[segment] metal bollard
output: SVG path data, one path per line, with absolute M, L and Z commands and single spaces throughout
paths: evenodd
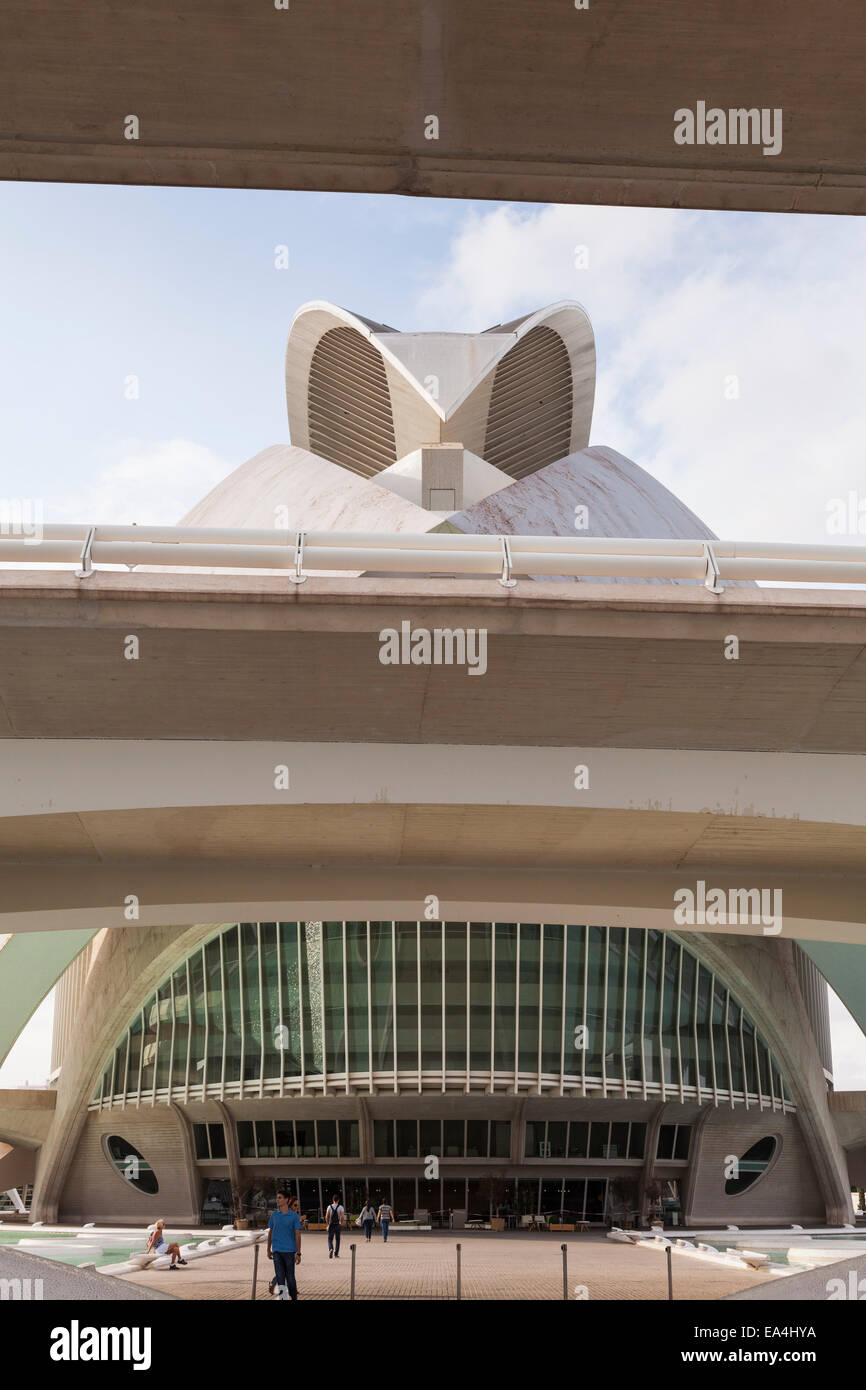
M 356 1254 L 356 1243 L 350 1244 L 351 1258 L 351 1273 L 350 1296 L 350 1300 L 354 1301 L 355 1297 Z
M 461 1301 L 462 1293 L 462 1256 L 461 1254 L 462 1248 L 459 1242 L 456 1247 L 457 1255 L 457 1299 Z
M 672 1266 L 672 1245 L 668 1244 L 666 1251 L 668 1283 L 668 1299 L 673 1301 Z
M 567 1263 L 567 1246 L 564 1242 L 561 1246 L 563 1271 L 563 1299 L 568 1302 L 568 1286 Z
M 252 1280 L 252 1288 L 250 1297 L 252 1302 L 256 1299 L 257 1279 L 257 1274 L 259 1258 L 259 1254 L 260 1244 L 257 1240 L 254 1247 L 254 1264 Z

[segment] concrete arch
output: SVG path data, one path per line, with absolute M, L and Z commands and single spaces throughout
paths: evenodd
M 826 1207 L 827 1223 L 841 1225 L 851 1220 L 846 1158 L 827 1107 L 826 1081 L 797 977 L 792 944 L 787 941 L 755 942 L 703 935 L 674 933 L 710 969 L 719 973 L 757 1024 L 778 1059 L 797 1106 L 797 1113 Z M 773 1116 L 768 1116 L 768 1132 L 773 1131 Z
M 58 1086 L 54 1125 L 39 1154 L 32 1206 L 32 1219 L 56 1221 L 66 1177 L 87 1118 L 87 1107 L 103 1057 L 114 1044 L 116 1032 L 124 1025 L 117 1020 L 130 1014 L 139 1000 L 170 968 L 177 955 L 192 949 L 214 929 L 197 926 L 185 929 L 174 927 L 136 932 L 105 932 L 94 945 L 94 961 L 79 1009 L 80 1025 L 73 1036 Z
M 39 1153 L 33 1207 L 34 1218 L 51 1221 L 59 1217 L 65 1183 L 87 1120 L 87 1106 L 101 1070 L 134 1010 L 176 965 L 219 928 L 213 924 L 103 933 L 95 943 L 94 964 L 80 1005 L 80 1024 L 72 1040 L 58 1087 L 54 1121 Z M 831 1222 L 847 1220 L 844 1157 L 827 1111 L 823 1077 L 796 980 L 789 942 L 745 942 L 726 936 L 711 941 L 692 933 L 676 933 L 677 938 L 730 988 L 775 1053 L 797 1105 L 799 1118 Z M 118 1113 L 117 1124 L 122 1132 L 122 1112 Z M 226 925 L 232 921 L 231 913 L 221 919 Z

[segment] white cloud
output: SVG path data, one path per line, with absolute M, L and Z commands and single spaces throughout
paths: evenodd
M 148 445 L 136 440 L 122 441 L 113 450 L 114 457 L 102 470 L 95 481 L 82 490 L 61 497 L 46 509 L 46 521 L 156 524 L 175 525 L 194 504 L 230 471 L 231 465 L 204 446 L 187 440 L 175 439 Z
M 562 298 L 576 298 L 587 308 L 597 333 L 598 388 L 592 440 L 618 448 L 669 486 L 723 537 L 826 542 L 827 502 L 853 489 L 866 498 L 866 269 L 862 224 L 853 218 L 803 218 L 630 209 L 555 206 L 529 210 L 500 207 L 468 213 L 443 263 L 417 301 L 423 323 L 475 331 Z M 588 269 L 575 269 L 575 246 L 587 247 Z M 727 399 L 728 378 L 737 377 L 738 398 Z

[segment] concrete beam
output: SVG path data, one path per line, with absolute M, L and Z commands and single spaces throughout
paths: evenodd
M 861 103 L 866 37 L 859 0 L 789 0 L 783 13 L 742 0 L 713 0 L 692 14 L 672 0 L 628 0 L 583 6 L 539 0 L 428 0 L 416 5 L 384 0 L 353 6 L 334 0 L 253 6 L 238 0 L 202 7 L 193 0 L 120 7 L 97 0 L 68 0 L 60 9 L 40 1 L 16 5 L 3 47 L 4 136 L 0 142 L 0 177 L 34 180 L 340 190 L 516 200 L 847 213 L 866 211 L 866 158 Z M 759 144 L 676 143 L 675 112 L 700 100 L 710 107 L 780 110 L 783 142 L 775 155 Z
M 84 920 L 92 926 L 128 928 L 133 935 L 142 928 L 256 920 L 423 920 L 430 894 L 440 902 L 436 921 L 510 921 L 593 924 L 665 930 L 683 929 L 674 916 L 675 893 L 703 878 L 707 885 L 725 891 L 761 885 L 758 873 L 744 883 L 744 869 L 690 867 L 673 872 L 542 868 L 463 868 L 440 862 L 422 866 L 319 863 L 301 867 L 204 861 L 191 864 L 124 863 L 89 866 L 46 865 L 35 875 L 31 866 L 10 866 L 3 870 L 0 927 L 26 934 L 67 929 Z M 772 885 L 781 895 L 784 939 L 866 944 L 866 879 L 861 875 L 823 875 L 799 872 L 773 873 Z M 764 937 L 774 933 L 755 922 L 736 924 L 688 924 L 688 931 Z
M 234 739 L 333 742 L 525 745 L 866 753 L 866 596 L 860 592 L 731 589 L 718 598 L 700 587 L 522 582 L 510 592 L 493 581 L 423 580 L 309 580 L 299 592 L 280 578 L 106 573 L 81 583 L 71 573 L 17 572 L 0 575 L 0 738 Z M 419 627 L 482 628 L 487 634 L 487 673 L 474 679 L 463 666 L 382 665 L 380 632 L 407 620 Z M 139 660 L 123 657 L 128 633 L 140 637 Z M 739 660 L 724 659 L 728 635 L 739 637 Z

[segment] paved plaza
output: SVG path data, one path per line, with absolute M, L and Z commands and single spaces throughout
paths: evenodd
M 577 1284 L 587 1286 L 589 1300 L 650 1300 L 667 1298 L 666 1262 L 663 1254 L 609 1241 L 601 1234 L 560 1235 L 556 1233 L 430 1233 L 392 1236 L 386 1247 L 378 1235 L 369 1247 L 361 1234 L 354 1231 L 343 1240 L 340 1260 L 329 1260 L 325 1233 L 307 1232 L 303 1238 L 303 1258 L 297 1272 L 300 1299 L 349 1299 L 352 1241 L 356 1244 L 356 1298 L 368 1300 L 455 1299 L 457 1288 L 457 1243 L 462 1245 L 462 1297 L 471 1300 L 555 1300 L 563 1298 L 561 1243 L 566 1242 L 569 1295 L 573 1300 Z M 177 1272 L 155 1271 L 119 1276 L 125 1282 L 135 1282 L 191 1300 L 239 1300 L 251 1298 L 254 1252 L 249 1247 L 202 1259 Z M 674 1298 L 711 1300 L 764 1283 L 772 1276 L 719 1268 L 690 1258 L 674 1255 Z M 269 1300 L 267 1285 L 272 1269 L 261 1243 L 256 1298 Z

